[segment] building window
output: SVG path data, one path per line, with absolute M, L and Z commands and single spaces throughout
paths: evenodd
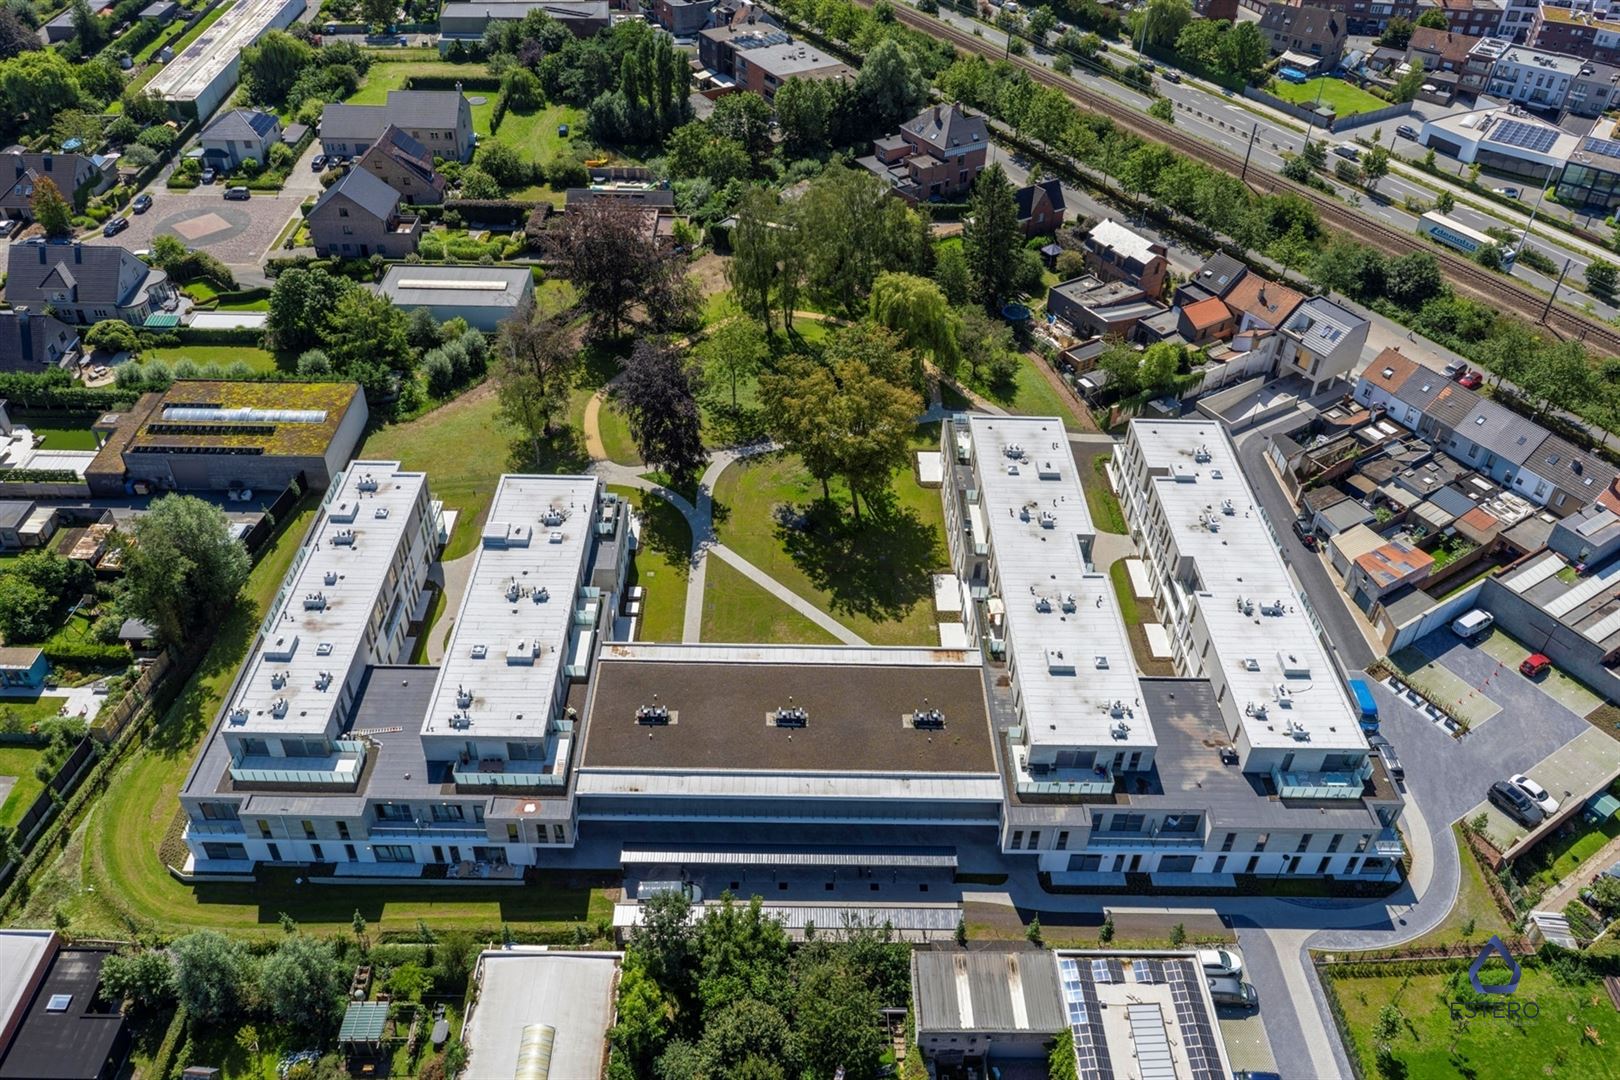
M 564 827 L 562 824 L 555 824 L 553 828 L 554 836 L 554 842 L 559 844 L 564 843 L 566 839 Z
M 1221 855 L 1214 861 L 1213 873 L 1218 874 L 1223 873 L 1227 860 L 1227 856 Z
M 346 840 L 350 839 L 350 835 L 349 828 L 346 821 L 341 820 L 336 822 L 337 831 L 340 839 Z
M 1227 852 L 1232 850 L 1235 843 L 1236 835 L 1235 833 L 1230 832 L 1225 835 L 1220 851 Z
M 1028 848 L 1032 850 L 1039 848 L 1040 834 L 1040 830 L 1035 830 L 1030 833 L 1028 844 Z
M 1015 830 L 1012 835 L 1011 846 L 1011 850 L 1018 850 L 1022 848 L 1023 830 Z
M 414 863 L 414 853 L 409 845 L 375 845 L 374 850 L 377 862 L 402 863 Z
M 1330 840 L 1326 850 L 1331 853 L 1337 851 L 1343 838 L 1342 834 L 1333 834 L 1330 838 Z
M 311 844 L 311 849 L 313 860 L 317 862 L 325 861 L 320 843 Z
M 316 832 L 312 821 L 306 819 L 301 822 L 303 832 L 306 839 L 315 839 Z
M 269 823 L 264 819 L 259 819 L 257 823 L 261 838 L 267 838 L 272 835 Z
M 1370 843 L 1371 838 L 1371 834 L 1361 834 L 1355 850 L 1357 854 L 1364 853 Z
M 376 812 L 378 821 L 412 821 L 412 812 L 409 804 L 382 803 L 377 805 Z
M 1269 840 L 1269 833 L 1261 833 L 1256 840 L 1254 850 L 1258 852 L 1264 852 Z
M 509 842 L 514 843 L 519 842 L 519 826 L 515 823 L 507 823 L 507 838 Z
M 464 810 L 462 806 L 454 804 L 439 804 L 432 807 L 432 817 L 435 822 L 460 822 L 465 820 Z
M 1059 832 L 1056 844 L 1056 850 L 1066 850 L 1068 843 L 1069 835 L 1069 831 L 1064 830 Z
M 1308 850 L 1312 837 L 1312 833 L 1303 833 L 1300 838 L 1296 850 L 1298 852 L 1304 852 Z

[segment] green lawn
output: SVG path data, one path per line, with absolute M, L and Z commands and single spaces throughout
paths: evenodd
M 570 105 L 552 104 L 526 114 L 508 111 L 493 139 L 517 147 L 531 162 L 544 163 L 570 148 L 571 143 L 584 134 L 585 116 L 583 110 Z M 480 125 L 475 114 L 475 123 L 482 137 L 488 135 L 488 115 Z M 561 124 L 569 125 L 570 135 L 565 138 L 557 133 Z
M 44 783 L 34 775 L 35 765 L 44 757 L 42 748 L 21 746 L 0 746 L 0 776 L 16 777 L 16 781 L 0 810 L 0 827 L 13 828 L 44 788 Z M 49 716 L 54 717 L 63 698 L 41 699 L 50 702 Z M 0 706 L 0 710 L 17 707 L 8 702 Z
M 1413 948 L 1452 945 L 1461 942 L 1485 942 L 1493 935 L 1508 938 L 1514 929 L 1503 917 L 1488 889 L 1480 863 L 1467 848 L 1459 822 L 1452 826 L 1452 838 L 1457 845 L 1462 874 L 1456 901 L 1447 917 L 1439 926 L 1411 943 Z
M 1620 1041 L 1620 1013 L 1612 1006 L 1598 979 L 1563 982 L 1533 961 L 1522 961 L 1522 980 L 1512 997 L 1493 999 L 1498 1003 L 1537 1003 L 1540 1014 L 1532 1018 L 1452 1018 L 1451 1005 L 1474 995 L 1467 981 L 1467 961 L 1458 961 L 1449 972 L 1426 974 L 1393 972 L 1376 977 L 1332 979 L 1345 1015 L 1349 1051 L 1360 1059 L 1363 1076 L 1432 1080 L 1457 1077 L 1546 1078 L 1550 1080 L 1591 1080 L 1620 1077 L 1620 1058 L 1613 1049 Z M 1381 1010 L 1392 1002 L 1400 1012 L 1400 1023 L 1388 1044 L 1394 1060 L 1380 1070 L 1372 1030 Z M 1485 983 L 1506 981 L 1506 966 L 1493 962 L 1480 973 Z
M 1013 414 L 1061 417 L 1067 430 L 1086 430 L 1074 413 L 1077 403 L 1063 397 L 1035 366 L 1043 361 L 1021 353 L 1014 383 L 1010 386 L 992 386 L 979 382 L 969 381 L 969 385 L 978 393 Z
M 211 11 L 172 44 L 174 55 L 178 54 L 224 14 L 233 4 L 230 0 L 226 0 Z M 161 47 L 165 35 L 161 34 L 141 49 L 134 57 L 135 63 L 146 63 Z
M 666 500 L 634 488 L 611 485 L 608 490 L 630 501 L 640 512 L 642 519 L 639 549 L 634 556 L 626 583 L 627 587 L 638 585 L 645 590 L 641 620 L 636 635 L 638 640 L 661 642 L 682 641 L 687 590 L 690 574 L 691 532 L 683 515 Z
M 932 600 L 931 574 L 949 565 L 943 540 L 943 510 L 939 491 L 918 486 L 910 465 L 897 472 L 891 484 L 891 504 L 857 522 L 850 510 L 848 491 L 840 481 L 832 482 L 832 506 L 821 501 L 821 485 L 812 479 L 794 454 L 771 454 L 735 464 L 723 473 L 714 492 L 718 538 L 758 567 L 875 645 L 936 644 L 938 639 Z M 937 449 L 937 424 L 919 427 L 913 449 Z M 778 520 L 778 510 L 797 516 L 793 526 Z
M 1310 108 L 1317 104 L 1319 93 L 1321 105 L 1334 107 L 1338 118 L 1388 107 L 1388 103 L 1342 79 L 1323 77 L 1297 84 L 1275 78 L 1266 88 L 1268 92 L 1281 99 Z
M 1119 502 L 1110 485 L 1106 470 L 1110 457 L 1102 456 L 1093 459 L 1094 476 L 1082 477 L 1081 481 L 1094 527 L 1099 531 L 1128 535 L 1129 529 Z
M 1587 859 L 1594 855 L 1616 836 L 1620 836 L 1620 814 L 1609 818 L 1599 826 L 1591 826 L 1577 818 L 1575 827 L 1571 831 L 1546 839 L 1517 869 L 1521 877 L 1528 875 L 1528 881 L 1550 888 L 1574 872 Z
M 603 445 L 609 459 L 614 462 L 625 465 L 640 465 L 640 454 L 631 433 L 627 417 L 614 399 L 610 398 L 603 402 L 598 412 L 598 426 Z
M 159 360 L 172 364 L 182 359 L 189 359 L 199 364 L 225 367 L 244 360 L 256 371 L 270 372 L 278 370 L 295 371 L 296 356 L 289 353 L 282 357 L 267 350 L 251 346 L 232 345 L 183 344 L 178 346 L 142 349 L 142 361 Z
M 72 415 L 57 413 L 38 413 L 19 410 L 12 414 L 13 422 L 18 426 L 29 428 L 35 435 L 44 437 L 44 448 L 52 450 L 93 450 L 98 447 L 91 426 L 97 418 L 95 414 Z
M 837 639 L 720 559 L 711 555 L 707 558 L 701 637 L 706 642 L 836 644 Z

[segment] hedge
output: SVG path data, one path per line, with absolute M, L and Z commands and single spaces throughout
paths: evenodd
M 70 666 L 77 664 L 128 664 L 133 656 L 125 645 L 64 642 L 50 642 L 41 647 L 45 657 L 53 663 Z
M 185 1004 L 179 1004 L 176 1009 L 162 1041 L 152 1059 L 146 1074 L 159 1080 L 168 1080 L 169 1076 L 177 1070 L 177 1055 L 181 1048 L 182 1037 L 186 1037 L 185 1042 L 189 1045 L 189 1016 Z
M 503 224 L 515 227 L 523 225 L 539 204 L 534 201 L 498 199 L 490 200 L 456 199 L 443 203 L 442 212 L 456 211 L 464 221 L 476 221 L 487 224 Z
M 0 473 L 0 483 L 76 483 L 82 479 L 75 471 L 64 469 L 8 469 Z
M 78 385 L 64 385 L 39 382 L 39 377 L 31 374 L 0 374 L 0 399 L 8 400 L 12 406 L 19 408 L 39 408 L 88 413 L 98 413 L 127 407 L 135 401 L 139 394 L 113 387 L 89 388 Z
M 179 327 L 176 333 L 179 344 L 203 345 L 208 344 L 257 346 L 263 338 L 263 331 L 253 327 L 210 328 Z
M 502 79 L 495 77 L 466 77 L 454 75 L 416 75 L 406 79 L 406 88 L 412 90 L 455 90 L 459 87 L 463 92 L 499 93 L 502 87 Z

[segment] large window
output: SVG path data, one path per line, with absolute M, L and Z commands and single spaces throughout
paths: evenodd
M 407 822 L 413 820 L 412 810 L 409 804 L 384 803 L 376 805 L 376 813 L 378 821 L 403 821 Z
M 432 807 L 432 817 L 435 822 L 459 822 L 465 820 L 464 810 L 462 806 L 454 804 L 437 804 Z
M 376 861 L 392 863 L 411 863 L 415 862 L 413 849 L 407 845 L 375 845 L 374 850 Z
M 220 860 L 246 860 L 248 856 L 244 845 L 228 843 L 205 843 L 204 848 L 206 858 Z

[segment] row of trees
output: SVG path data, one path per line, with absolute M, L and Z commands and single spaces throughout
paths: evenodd
M 609 1080 L 656 1076 L 661 1080 L 714 1080 L 723 1076 L 759 1080 L 846 1075 L 853 1079 L 877 1077 L 884 1048 L 879 1009 L 904 1006 L 909 999 L 909 950 L 885 927 L 810 928 L 807 942 L 794 948 L 779 922 L 764 915 L 758 896 L 744 907 L 726 895 L 724 905 L 692 922 L 689 902 L 678 893 L 664 893 L 644 906 L 643 921 L 627 946 L 618 993 L 618 1019 L 609 1036 L 613 1051 Z
M 342 101 L 355 94 L 370 66 L 370 56 L 351 42 L 334 42 L 316 47 L 310 25 L 298 23 L 288 30 L 271 30 L 254 45 L 241 51 L 243 92 L 249 102 L 280 111 L 286 109 L 304 123 L 317 123 L 325 103 Z

